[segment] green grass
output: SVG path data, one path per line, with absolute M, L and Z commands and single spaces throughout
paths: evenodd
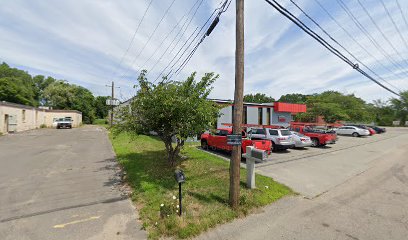
M 183 214 L 181 218 L 176 215 L 178 200 L 174 200 L 173 196 L 178 197 L 178 187 L 174 178 L 174 168 L 170 167 L 165 158 L 164 144 L 155 137 L 141 135 L 133 138 L 126 134 L 122 134 L 111 138 L 118 160 L 127 172 L 127 180 L 133 189 L 132 200 L 136 203 L 144 227 L 147 231 L 150 239 L 157 239 L 161 237 L 189 238 L 218 225 L 246 215 L 252 212 L 257 208 L 271 203 L 293 192 L 287 187 L 274 181 L 270 178 L 256 174 L 257 189 L 251 190 L 245 188 L 246 170 L 241 168 L 241 186 L 240 205 L 238 210 L 234 211 L 228 205 L 229 177 L 229 163 L 217 157 L 197 149 L 197 145 L 191 144 L 185 147 L 182 154 L 188 157 L 177 166 L 185 171 L 186 181 L 183 185 Z
M 108 120 L 104 119 L 95 119 L 93 123 L 94 125 L 98 125 L 106 128 L 107 129 L 109 128 L 109 124 Z

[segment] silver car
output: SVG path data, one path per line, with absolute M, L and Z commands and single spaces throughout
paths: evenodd
M 369 130 L 360 128 L 359 127 L 351 126 L 344 126 L 337 129 L 336 132 L 339 135 L 350 135 L 354 137 L 367 136 L 371 135 L 370 134 Z
M 300 148 L 312 146 L 312 143 L 311 138 L 302 134 L 297 132 L 291 131 L 292 135 L 292 138 L 295 144 L 296 149 L 297 148 Z
M 254 140 L 258 139 L 265 140 L 270 140 L 272 143 L 272 149 L 273 151 L 280 150 L 284 150 L 289 149 L 294 147 L 294 143 L 291 136 L 292 135 L 289 130 L 285 129 L 278 129 L 262 128 L 254 127 L 249 130 L 248 135 Z

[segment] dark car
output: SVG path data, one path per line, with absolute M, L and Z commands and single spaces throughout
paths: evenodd
M 387 131 L 385 130 L 387 129 L 376 126 L 367 126 L 375 130 L 377 134 L 384 133 Z

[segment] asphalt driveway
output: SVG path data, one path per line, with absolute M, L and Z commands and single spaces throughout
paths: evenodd
M 58 239 L 146 239 L 146 235 L 137 219 L 136 211 L 131 202 L 121 190 L 120 179 L 120 172 L 115 160 L 113 151 L 105 130 L 99 127 L 87 126 L 76 129 L 42 129 L 0 137 L 0 239 L 31 239 L 35 240 Z

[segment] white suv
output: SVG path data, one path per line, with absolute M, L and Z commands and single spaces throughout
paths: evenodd
M 293 140 L 291 135 L 292 135 L 290 131 L 286 129 L 282 129 L 260 128 L 252 128 L 248 131 L 248 135 L 254 140 L 258 139 L 263 140 L 270 140 L 272 143 L 272 150 L 275 151 L 280 149 L 281 150 L 292 148 L 296 145 L 295 144 Z
M 350 135 L 354 137 L 367 136 L 371 135 L 370 134 L 369 130 L 360 128 L 359 127 L 351 126 L 344 126 L 337 129 L 336 132 L 339 135 Z

